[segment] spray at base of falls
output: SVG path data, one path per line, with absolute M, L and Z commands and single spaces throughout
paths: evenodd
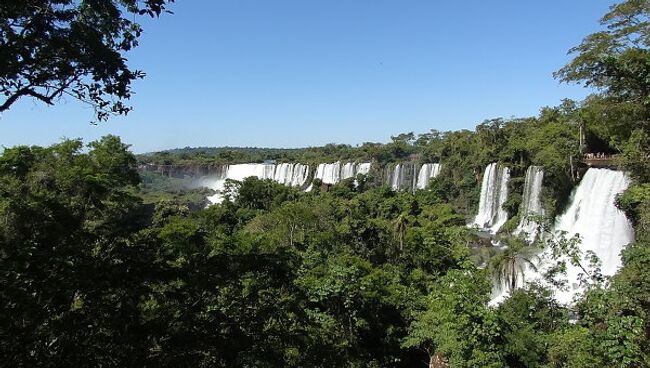
M 503 205 L 506 201 L 508 196 L 508 184 L 510 177 L 510 171 L 508 167 L 502 167 L 497 163 L 491 163 L 486 167 L 482 181 L 478 214 L 475 218 L 472 224 L 489 231 L 493 234 L 497 232 L 500 228 L 508 219 L 508 213 L 503 209 Z
M 556 219 L 553 231 L 555 235 L 565 234 L 567 239 L 579 234 L 581 241 L 578 246 L 584 259 L 588 252 L 593 252 L 599 259 L 601 263 L 600 270 L 603 276 L 612 276 L 617 272 L 621 265 L 620 253 L 626 245 L 634 241 L 634 231 L 632 225 L 623 212 L 616 207 L 616 196 L 626 190 L 629 185 L 629 180 L 626 174 L 620 171 L 605 169 L 590 168 L 572 194 L 570 205 L 565 212 Z M 567 282 L 568 290 L 554 290 L 554 296 L 557 301 L 564 304 L 570 303 L 575 295 L 583 291 L 584 287 L 579 284 L 580 274 L 585 272 L 580 268 L 567 262 L 567 270 L 565 278 Z M 524 278 L 528 281 L 542 281 L 541 273 L 546 271 L 552 266 L 551 251 L 547 249 L 540 254 L 541 260 L 537 267 L 540 272 L 536 272 L 529 268 L 524 271 Z M 501 301 L 510 291 L 504 290 L 493 298 L 491 304 L 495 304 Z M 586 260 L 582 260 L 582 265 L 587 264 Z
M 512 235 L 526 234 L 526 238 L 530 243 L 536 238 L 539 227 L 539 223 L 530 217 L 533 216 L 544 217 L 544 210 L 541 203 L 541 193 L 544 174 L 543 168 L 538 166 L 529 166 L 526 173 L 523 196 L 520 212 L 520 222 Z

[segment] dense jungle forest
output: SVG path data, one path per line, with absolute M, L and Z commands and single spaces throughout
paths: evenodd
M 299 149 L 235 148 L 189 148 L 135 155 L 119 137 L 110 135 L 89 143 L 73 138 L 48 147 L 28 146 L 7 147 L 0 156 L 0 367 L 487 367 L 650 367 L 650 5 L 647 0 L 626 0 L 614 6 L 602 17 L 602 31 L 587 36 L 572 52 L 573 60 L 555 74 L 560 81 L 582 83 L 594 90 L 588 98 L 541 109 L 537 117 L 488 119 L 472 130 L 398 134 L 388 143 L 337 144 Z M 545 169 L 541 198 L 545 216 L 539 220 L 540 232 L 552 233 L 552 220 L 565 211 L 588 168 L 585 158 L 598 154 L 607 158 L 607 168 L 625 172 L 631 183 L 615 202 L 633 224 L 635 241 L 623 247 L 621 268 L 611 277 L 600 274 L 599 260 L 580 250 L 580 238 L 538 237 L 533 243 L 512 233 L 525 215 L 521 209 L 527 168 L 534 165 Z M 195 185 L 193 178 L 177 178 L 141 169 L 146 166 L 208 166 L 264 162 L 317 164 L 337 161 L 373 163 L 369 172 L 328 185 L 320 183 L 307 190 L 253 177 L 227 182 L 223 202 L 210 204 L 206 199 L 214 191 Z M 483 170 L 494 161 L 510 168 L 509 197 L 503 205 L 509 219 L 494 236 L 501 246 L 496 246 L 475 227 L 467 227 L 479 208 Z M 424 189 L 398 191 L 378 178 L 383 167 L 403 163 L 441 163 L 441 171 Z M 557 264 L 544 280 L 514 287 L 500 303 L 491 303 L 495 282 L 519 285 L 522 265 L 548 248 Z M 567 284 L 562 279 L 568 263 L 585 269 L 584 289 L 570 304 L 560 303 L 553 296 Z

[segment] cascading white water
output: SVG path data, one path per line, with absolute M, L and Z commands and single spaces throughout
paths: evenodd
M 244 164 L 228 165 L 218 177 L 211 180 L 206 186 L 218 192 L 212 196 L 208 197 L 211 203 L 220 203 L 223 199 L 223 190 L 226 179 L 241 181 L 248 177 L 256 177 L 260 179 L 271 179 L 282 184 L 295 187 L 304 187 L 309 179 L 310 167 L 307 165 L 296 163 L 282 163 L 280 164 Z M 323 183 L 330 184 L 337 184 L 340 180 L 353 177 L 359 174 L 367 174 L 370 169 L 370 163 L 347 163 L 343 165 L 339 162 L 327 164 L 319 164 L 316 170 L 314 177 L 322 180 Z
M 238 164 L 234 165 L 229 165 L 227 171 L 226 175 L 227 179 L 241 181 L 249 177 L 256 177 L 260 179 L 274 179 L 275 168 L 275 164 Z
M 279 164 L 242 164 L 228 165 L 222 174 L 211 182 L 208 186 L 218 192 L 207 199 L 212 203 L 222 203 L 224 186 L 227 179 L 241 181 L 249 177 L 256 177 L 263 180 L 270 179 L 285 185 L 300 187 L 306 183 L 309 175 L 309 166 L 301 164 L 283 163 Z
M 626 190 L 630 181 L 624 172 L 606 169 L 589 168 L 579 185 L 573 193 L 571 203 L 567 211 L 556 220 L 555 227 L 555 232 L 565 231 L 569 237 L 579 234 L 581 241 L 579 248 L 584 255 L 587 251 L 593 251 L 602 263 L 601 270 L 603 275 L 608 276 L 614 275 L 621 265 L 620 253 L 625 245 L 631 243 L 634 239 L 634 231 L 632 225 L 623 212 L 616 207 L 616 196 Z M 558 300 L 567 303 L 580 289 L 577 285 L 578 275 L 582 272 L 579 268 L 568 264 L 566 277 L 570 285 L 570 290 L 556 293 Z
M 347 163 L 342 166 L 340 176 L 341 179 L 345 179 L 350 178 L 355 176 L 356 170 L 356 166 L 358 166 L 354 163 Z
M 492 233 L 496 233 L 503 224 L 507 221 L 508 217 L 508 213 L 503 207 L 507 199 L 508 195 L 508 184 L 510 177 L 510 171 L 508 167 L 504 167 L 501 171 L 499 182 L 499 194 L 498 198 L 497 207 L 496 219 L 491 228 Z
M 292 177 L 294 164 L 284 163 L 276 165 L 274 176 L 274 181 L 287 185 L 291 184 Z
M 334 163 L 329 163 L 319 164 L 316 169 L 315 178 L 319 179 L 325 184 L 335 184 L 340 181 L 341 173 L 341 162 L 336 162 Z
M 275 179 L 275 164 L 236 164 L 234 165 L 228 165 L 224 173 L 211 184 L 210 188 L 218 192 L 213 195 L 208 197 L 208 200 L 212 203 L 221 203 L 223 200 L 223 192 L 226 179 L 241 181 L 248 177 L 257 177 L 261 179 Z
M 417 165 L 410 163 L 399 163 L 391 168 L 390 166 L 386 167 L 385 176 L 385 182 L 394 190 L 409 190 L 414 191 L 418 189 L 425 189 L 430 179 L 439 175 L 441 166 L 439 163 L 433 163 L 423 164 L 418 171 Z
M 501 167 L 496 163 L 491 163 L 486 167 L 482 182 L 478 213 L 472 224 L 487 230 L 495 234 L 503 224 L 507 221 L 508 215 L 503 206 L 507 199 L 508 195 L 508 184 L 510 177 L 510 172 L 508 167 Z
M 424 189 L 428 186 L 429 180 L 438 176 L 440 172 L 441 166 L 439 163 L 433 163 L 431 164 L 423 164 L 419 171 L 415 187 L 415 189 Z
M 605 276 L 611 276 L 615 274 L 621 265 L 620 253 L 625 246 L 634 241 L 634 230 L 631 223 L 622 211 L 616 207 L 616 197 L 628 187 L 629 179 L 623 172 L 606 169 L 590 168 L 572 194 L 570 205 L 564 214 L 556 219 L 553 232 L 558 236 L 564 233 L 567 239 L 579 234 L 581 241 L 578 246 L 582 254 L 581 264 L 588 268 L 588 263 L 585 257 L 589 251 L 594 253 L 601 261 L 600 272 Z M 583 286 L 579 284 L 580 276 L 584 272 L 579 266 L 575 266 L 566 260 L 566 275 L 562 277 L 567 281 L 568 289 L 554 290 L 554 296 L 557 301 L 564 304 L 570 303 L 575 295 L 583 290 Z M 537 265 L 538 272 L 526 267 L 523 278 L 527 281 L 543 281 L 541 274 L 548 270 L 556 261 L 551 256 L 551 250 L 547 248 L 540 256 L 541 261 Z M 491 304 L 499 303 L 508 294 L 509 290 L 500 290 L 492 300 Z
M 310 168 L 308 165 L 300 164 L 293 164 L 291 179 L 289 185 L 293 187 L 303 187 L 307 182 L 309 175 Z
M 368 174 L 371 164 L 369 163 L 346 163 L 342 165 L 339 161 L 334 163 L 319 164 L 316 171 L 315 178 L 320 179 L 323 183 L 333 185 L 331 184 L 336 184 L 342 180 L 355 177 L 358 174 Z
M 248 177 L 257 177 L 261 179 L 271 179 L 279 183 L 296 187 L 304 187 L 309 179 L 310 167 L 302 164 L 283 163 L 279 164 L 240 164 L 226 166 L 221 175 L 215 179 L 211 180 L 206 186 L 219 192 L 208 198 L 212 203 L 219 203 L 223 200 L 221 192 L 224 188 L 226 179 L 241 181 Z M 392 169 L 391 173 L 387 178 L 391 186 L 394 190 L 425 188 L 429 179 L 437 176 L 440 171 L 440 163 L 422 165 L 416 178 L 414 177 L 415 165 L 411 164 L 398 164 Z M 371 163 L 347 163 L 336 162 L 319 164 L 316 168 L 313 179 L 320 179 L 324 184 L 333 185 L 338 183 L 342 180 L 355 177 L 359 174 L 367 175 L 371 168 Z M 312 189 L 311 184 L 306 191 Z
M 392 174 L 390 178 L 391 183 L 391 187 L 393 190 L 397 190 L 401 189 L 402 179 L 403 179 L 402 172 L 402 164 L 397 164 L 394 168 Z
M 283 184 L 290 186 L 296 187 L 300 187 L 304 185 L 307 180 L 309 172 L 309 165 L 287 163 L 280 164 L 276 165 L 273 179 L 277 182 Z
M 538 166 L 529 166 L 526 173 L 522 203 L 520 209 L 520 221 L 513 235 L 526 234 L 526 239 L 531 243 L 537 235 L 539 226 L 538 222 L 531 218 L 531 216 L 544 216 L 544 210 L 541 203 L 541 193 L 544 174 L 543 168 Z
M 369 172 L 371 167 L 371 163 L 358 163 L 356 169 L 356 174 L 360 174 L 367 175 Z

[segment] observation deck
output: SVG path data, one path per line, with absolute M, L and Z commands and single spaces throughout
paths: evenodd
M 611 155 L 599 154 L 585 154 L 583 160 L 584 163 L 590 167 L 601 168 L 607 168 L 615 166 L 615 156 Z

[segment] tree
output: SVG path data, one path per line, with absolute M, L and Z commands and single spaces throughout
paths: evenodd
M 402 346 L 422 349 L 429 355 L 429 368 L 462 367 L 503 367 L 501 354 L 497 348 L 498 328 L 494 311 L 487 306 L 489 295 L 490 283 L 484 274 L 474 269 L 451 270 L 432 287 L 431 294 L 425 297 L 424 303 L 425 309 L 415 315 Z
M 555 73 L 555 76 L 564 82 L 577 82 L 596 88 L 600 93 L 587 99 L 582 113 L 590 130 L 599 134 L 599 138 L 606 141 L 622 154 L 619 161 L 636 177 L 647 181 L 650 170 L 650 151 L 646 142 L 650 129 L 650 2 L 646 0 L 627 0 L 611 7 L 609 12 L 602 17 L 600 22 L 606 29 L 587 36 L 579 46 L 572 48 L 569 52 L 575 56 L 571 62 Z
M 80 140 L 65 141 L 49 148 L 31 147 L 18 147 L 5 150 L 0 156 L 0 252 L 0 331 L 0 344 L 5 358 L 3 364 L 9 366 L 132 366 L 146 354 L 148 342 L 140 334 L 141 322 L 138 318 L 138 305 L 145 283 L 155 274 L 152 249 L 146 243 L 127 237 L 142 226 L 138 218 L 140 201 L 132 193 L 138 180 L 134 157 L 117 138 L 108 136 L 90 145 L 88 153 L 81 153 L 83 146 Z
M 394 231 L 396 235 L 397 239 L 399 243 L 399 250 L 402 251 L 403 249 L 404 241 L 409 223 L 408 215 L 405 213 L 401 213 L 394 221 Z
M 126 114 L 132 109 L 123 102 L 131 97 L 131 83 L 145 75 L 142 71 L 129 69 L 123 54 L 138 45 L 138 39 L 142 32 L 141 26 L 134 21 L 136 15 L 159 16 L 173 0 L 121 0 L 99 1 L 47 0 L 8 0 L 0 3 L 0 57 L 3 61 L 0 66 L 0 92 L 5 98 L 0 105 L 0 112 L 7 111 L 15 102 L 24 97 L 29 97 L 52 106 L 61 96 L 69 96 L 91 105 L 95 110 L 97 121 L 106 120 L 111 114 Z
M 513 291 L 510 297 L 497 307 L 497 312 L 503 346 L 504 359 L 508 367 L 543 367 L 547 362 L 550 337 L 555 332 L 569 325 L 567 311 L 563 308 L 553 299 L 551 290 L 546 289 L 537 285 L 531 286 Z
M 570 63 L 554 74 L 564 82 L 583 82 L 587 85 L 604 90 L 608 95 L 615 96 L 628 101 L 635 101 L 647 104 L 650 100 L 650 50 L 650 5 L 647 0 L 628 0 L 611 7 L 609 12 L 602 17 L 600 22 L 608 29 L 588 35 L 579 46 L 572 48 L 569 52 L 577 55 Z
M 536 270 L 535 255 L 539 250 L 533 247 L 525 246 L 522 240 L 514 239 L 508 239 L 508 247 L 492 259 L 492 267 L 496 281 L 499 286 L 505 286 L 508 291 L 512 291 L 519 286 L 523 286 L 525 271 L 529 266 L 532 270 Z

